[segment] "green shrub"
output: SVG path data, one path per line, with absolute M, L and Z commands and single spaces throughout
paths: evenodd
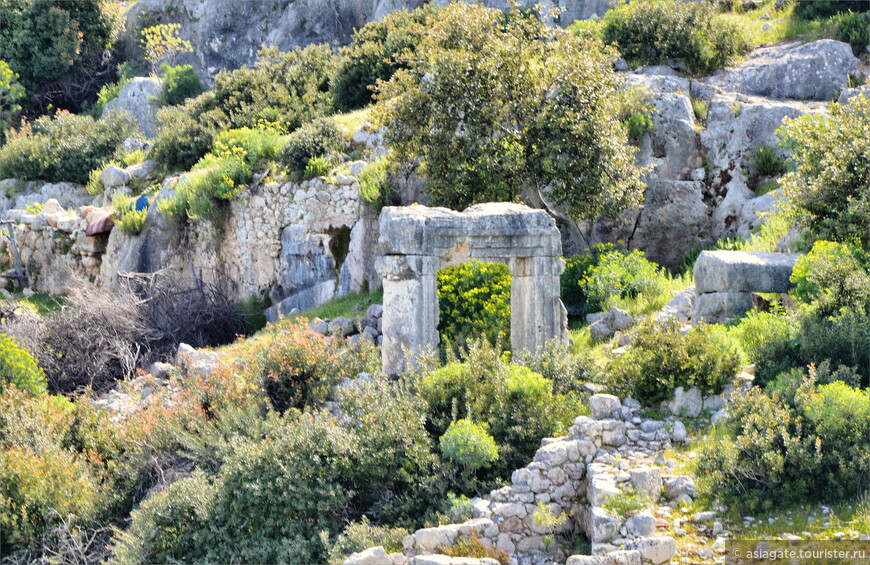
M 329 565 L 341 565 L 350 554 L 360 552 L 372 547 L 381 546 L 389 553 L 399 552 L 403 551 L 402 539 L 410 533 L 405 529 L 386 526 L 371 525 L 368 517 L 364 516 L 358 521 L 350 523 L 329 547 Z
M 5 334 L 0 334 L 0 394 L 2 394 L 6 386 L 12 385 L 36 395 L 44 394 L 47 386 L 46 376 L 37 363 L 36 359 Z
M 306 165 L 302 177 L 303 179 L 308 180 L 313 178 L 326 176 L 332 169 L 332 163 L 327 159 L 323 157 L 312 157 Z
M 776 152 L 775 148 L 765 145 L 760 145 L 755 148 L 752 157 L 752 164 L 757 174 L 761 176 L 777 176 L 781 174 L 786 170 L 783 162 Z
M 807 116 L 786 120 L 777 133 L 785 149 L 790 152 L 796 167 L 782 177 L 782 185 L 799 214 L 800 218 L 815 238 L 850 243 L 860 243 L 863 248 L 870 246 L 870 192 L 866 189 L 870 181 L 870 162 L 859 156 L 870 151 L 870 98 L 861 95 L 851 99 L 848 105 L 831 104 L 830 116 Z
M 455 557 L 464 557 L 478 559 L 482 559 L 486 558 L 495 560 L 501 565 L 508 565 L 510 562 L 510 556 L 506 551 L 488 546 L 477 536 L 473 534 L 465 534 L 459 536 L 452 546 L 443 546 L 438 548 L 438 553 Z
M 833 19 L 835 27 L 835 39 L 848 43 L 855 48 L 862 48 L 870 43 L 870 17 L 866 10 L 864 14 L 849 12 L 837 15 Z
M 438 438 L 444 434 L 452 422 L 465 419 L 487 425 L 499 448 L 499 459 L 491 468 L 490 473 L 493 477 L 524 465 L 540 445 L 540 438 L 551 436 L 567 427 L 576 415 L 577 405 L 570 398 L 553 394 L 551 381 L 525 367 L 507 363 L 499 357 L 499 351 L 483 342 L 471 342 L 465 362 L 452 362 L 424 376 L 420 384 L 420 393 L 428 406 L 426 426 L 432 436 Z
M 870 386 L 870 367 L 867 362 L 870 345 L 870 316 L 866 311 L 844 309 L 838 314 L 826 317 L 810 314 L 804 315 L 800 321 L 798 339 L 799 347 L 798 352 L 804 366 L 810 363 L 820 364 L 826 361 L 834 367 L 843 366 L 853 368 L 861 377 L 861 386 L 866 387 Z
M 203 86 L 199 77 L 191 65 L 184 65 L 172 66 L 161 64 L 162 84 L 164 91 L 163 102 L 168 105 L 176 105 L 181 104 L 189 98 L 193 98 L 203 92 Z
M 592 309 L 600 310 L 606 308 L 614 298 L 635 298 L 641 295 L 653 295 L 661 292 L 665 286 L 666 275 L 658 266 L 646 259 L 641 251 L 637 250 L 628 253 L 617 251 L 607 252 L 600 256 L 598 263 L 589 270 L 589 274 L 580 282 L 582 291 L 587 297 L 587 303 Z
M 649 99 L 650 95 L 648 91 L 639 87 L 630 87 L 622 89 L 620 99 L 620 110 L 619 119 L 628 131 L 628 138 L 634 145 L 638 144 L 643 135 L 654 131 L 654 124 L 652 118 L 654 110 Z
M 365 166 L 359 175 L 358 180 L 360 187 L 359 195 L 362 200 L 373 212 L 379 213 L 384 206 L 394 205 L 394 194 L 389 175 L 395 164 L 387 157 L 381 157 Z
M 870 312 L 870 274 L 865 267 L 868 263 L 866 254 L 847 245 L 821 240 L 816 241 L 808 254 L 799 258 L 793 270 L 790 280 L 796 287 L 793 294 L 801 302 L 814 304 L 819 316 L 830 316 L 843 308 L 854 309 Z
M 7 143 L 0 148 L 0 177 L 27 180 L 44 180 L 52 182 L 73 182 L 84 184 L 88 182 L 90 172 L 119 154 L 124 139 L 135 135 L 136 127 L 129 115 L 120 112 L 114 113 L 105 120 L 96 121 L 89 116 L 71 114 L 60 111 L 54 116 L 42 116 L 30 124 L 24 124 L 20 129 L 7 131 Z
M 754 387 L 746 396 L 736 398 L 730 405 L 728 427 L 732 436 L 708 446 L 699 461 L 700 470 L 708 477 L 709 489 L 740 509 L 773 509 L 792 502 L 819 502 L 828 503 L 859 498 L 869 487 L 870 455 L 867 450 L 867 438 L 870 431 L 870 392 L 852 388 L 842 382 L 818 385 L 811 369 L 809 378 L 795 372 L 774 390 L 766 392 Z
M 793 13 L 794 17 L 805 19 L 820 19 L 825 18 L 849 11 L 856 12 L 860 12 L 867 9 L 867 3 L 862 0 L 815 0 L 810 2 L 799 1 L 795 3 L 795 7 Z
M 24 97 L 25 91 L 18 81 L 18 74 L 13 71 L 5 61 L 0 60 L 0 136 L 4 133 L 6 129 L 13 125 L 13 121 L 21 110 L 20 102 Z M 4 139 L 0 137 L 0 143 Z
M 652 406 L 671 398 L 674 389 L 679 386 L 686 388 L 697 387 L 706 395 L 719 393 L 734 377 L 739 366 L 739 357 L 736 351 L 720 349 L 710 336 L 710 327 L 702 325 L 697 326 L 685 334 L 681 334 L 681 325 L 677 320 L 671 319 L 657 324 L 651 321 L 641 322 L 635 331 L 632 347 L 623 355 L 612 360 L 606 367 L 608 388 L 619 397 L 631 396 L 647 406 Z
M 276 159 L 284 142 L 284 137 L 274 129 L 253 129 L 245 127 L 222 131 L 216 137 L 212 151 L 215 156 L 223 158 L 233 158 L 240 159 L 250 166 L 255 166 Z
M 706 124 L 709 111 L 709 107 L 707 101 L 698 98 L 690 97 L 690 101 L 695 118 L 699 124 L 704 125 Z
M 710 4 L 656 1 L 633 1 L 618 5 L 604 15 L 603 39 L 608 44 L 617 44 L 622 55 L 634 66 L 640 64 L 651 65 L 666 64 L 670 60 L 681 61 L 692 74 L 707 74 L 730 63 L 734 58 L 749 51 L 750 44 L 737 27 L 717 16 Z
M 213 154 L 208 154 L 197 163 L 189 174 L 183 176 L 175 185 L 175 192 L 171 197 L 161 200 L 158 205 L 160 211 L 181 222 L 191 219 L 196 222 L 210 222 L 217 227 L 222 226 L 226 206 L 225 201 L 231 200 L 243 190 L 244 186 L 252 180 L 252 171 L 245 161 L 236 156 L 226 157 L 219 157 Z
M 616 250 L 613 244 L 599 244 L 584 250 L 579 254 L 565 258 L 566 264 L 565 270 L 560 279 L 560 289 L 562 301 L 569 310 L 569 314 L 585 314 L 593 311 L 598 305 L 589 304 L 589 299 L 582 282 L 589 274 L 592 268 L 598 265 L 602 256 Z
M 644 492 L 638 492 L 633 488 L 620 492 L 607 498 L 602 507 L 609 512 L 618 517 L 625 519 L 650 506 L 650 497 Z
M 92 109 L 91 113 L 95 119 L 99 119 L 102 115 L 105 107 L 108 103 L 116 98 L 127 81 L 123 79 L 116 82 L 104 84 L 101 88 L 97 95 L 97 99 Z
M 483 337 L 493 344 L 507 345 L 510 331 L 510 296 L 511 276 L 507 265 L 496 263 L 486 263 L 474 260 L 442 269 L 437 274 L 437 289 L 440 309 L 438 329 L 442 344 L 465 348 L 469 339 Z
M 339 52 L 338 60 L 330 84 L 330 89 L 335 109 L 340 112 L 346 112 L 364 107 L 371 102 L 377 80 L 388 81 L 397 70 L 408 67 L 402 60 L 411 55 L 426 31 L 426 25 L 434 12 L 433 6 L 423 6 L 412 11 L 400 10 L 393 11 L 380 20 L 368 23 L 354 33 L 350 44 Z
M 281 151 L 280 158 L 282 163 L 291 171 L 298 173 L 304 172 L 310 160 L 316 157 L 322 157 L 326 154 L 339 149 L 343 141 L 342 133 L 333 119 L 317 119 L 304 125 L 289 136 Z
M 117 191 L 113 196 L 112 200 L 113 216 L 115 222 L 122 231 L 129 235 L 138 235 L 141 231 L 147 218 L 147 209 L 140 210 L 136 210 L 136 206 L 137 198 L 127 196 Z
M 461 419 L 450 424 L 447 430 L 439 439 L 441 453 L 444 457 L 471 472 L 481 468 L 487 467 L 498 458 L 498 448 L 492 436 L 488 434 L 485 428 L 467 419 Z
M 527 351 L 521 351 L 515 354 L 513 358 L 514 363 L 528 367 L 534 372 L 539 373 L 552 382 L 554 392 L 561 395 L 572 394 L 579 394 L 583 392 L 583 384 L 589 382 L 597 382 L 599 370 L 593 359 L 584 353 L 578 354 L 567 352 L 564 346 L 556 341 L 548 341 L 544 349 L 535 352 Z
M 150 155 L 154 159 L 175 170 L 188 170 L 213 147 L 215 131 L 206 126 L 199 123 L 190 113 L 190 101 L 186 106 L 175 108 L 163 108 L 158 111 L 156 116 L 159 126 L 158 133 L 154 139 Z

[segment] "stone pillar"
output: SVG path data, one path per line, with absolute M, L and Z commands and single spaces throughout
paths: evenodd
M 383 369 L 386 374 L 401 374 L 409 368 L 406 353 L 412 356 L 420 353 L 430 347 L 437 348 L 439 341 L 437 329 L 439 312 L 438 307 L 436 274 L 439 262 L 437 258 L 428 256 L 415 256 L 389 255 L 379 257 L 374 264 L 379 276 L 383 279 L 384 307 L 382 322 L 382 357 Z
M 558 257 L 528 257 L 511 260 L 512 279 L 511 294 L 511 345 L 513 351 L 539 351 L 545 347 L 547 341 L 554 339 L 565 346 L 568 342 L 567 321 L 567 312 L 560 299 L 560 276 L 564 269 L 564 261 Z

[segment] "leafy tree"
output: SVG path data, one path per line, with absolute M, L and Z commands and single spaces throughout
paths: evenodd
M 12 120 L 17 113 L 21 111 L 21 106 L 17 103 L 24 97 L 25 91 L 18 81 L 18 74 L 13 71 L 5 61 L 0 60 L 0 133 L 4 132 L 6 129 L 12 125 Z
M 22 84 L 34 97 L 30 106 L 37 108 L 52 103 L 73 110 L 79 110 L 82 103 L 94 96 L 102 84 L 113 78 L 114 64 L 111 54 L 123 23 L 117 3 L 105 1 L 79 0 L 0 0 L 0 55 L 19 76 Z
M 781 185 L 812 233 L 818 238 L 842 242 L 860 243 L 865 249 L 870 243 L 870 161 L 867 157 L 870 152 L 870 100 L 861 95 L 851 99 L 848 105 L 832 104 L 829 116 L 809 115 L 787 120 L 777 132 L 783 145 L 791 152 L 796 168 L 783 177 Z
M 457 2 L 441 10 L 418 47 L 408 70 L 398 70 L 389 82 L 381 85 L 376 118 L 388 127 L 388 140 L 400 160 L 420 157 L 430 193 L 437 204 L 460 208 L 482 201 L 551 200 L 578 218 L 613 213 L 639 202 L 643 186 L 627 142 L 626 128 L 618 121 L 620 80 L 610 65 L 618 53 L 595 38 L 576 36 L 566 30 L 548 27 L 532 14 L 513 8 L 506 12 Z

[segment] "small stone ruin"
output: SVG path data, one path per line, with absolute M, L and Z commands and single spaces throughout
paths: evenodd
M 388 374 L 402 373 L 407 367 L 406 352 L 417 354 L 440 343 L 437 328 L 439 317 L 436 275 L 439 269 L 471 259 L 508 264 L 512 275 L 511 296 L 511 344 L 513 351 L 540 350 L 550 339 L 567 344 L 567 313 L 560 299 L 559 278 L 564 269 L 560 234 L 553 219 L 544 211 L 510 203 L 488 203 L 473 206 L 461 213 L 442 208 L 418 206 L 384 208 L 380 216 L 380 243 L 382 255 L 376 260 L 375 268 L 383 280 L 384 306 L 382 325 L 383 341 L 382 354 L 384 371 Z
M 694 302 L 693 321 L 704 320 L 709 323 L 719 323 L 742 315 L 753 308 L 752 293 L 786 293 L 793 287 L 790 278 L 794 267 L 801 254 L 727 251 L 703 251 L 696 261 L 693 271 L 697 296 Z

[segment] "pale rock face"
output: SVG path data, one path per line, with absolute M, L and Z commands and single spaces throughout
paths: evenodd
M 656 565 L 663 563 L 671 559 L 677 555 L 677 549 L 676 544 L 673 538 L 668 536 L 655 536 L 640 539 L 627 545 L 625 549 L 634 549 L 640 552 L 643 560 L 648 561 Z
M 777 293 L 786 292 L 793 286 L 789 279 L 800 254 L 726 251 L 704 251 L 699 256 L 693 270 L 696 288 L 699 295 L 714 292 L 772 292 Z
M 343 565 L 389 565 L 391 561 L 389 556 L 382 546 L 377 546 L 376 547 L 370 548 L 358 553 L 353 553 L 344 561 Z
M 748 55 L 745 63 L 711 78 L 707 82 L 724 89 L 744 94 L 783 99 L 798 99 L 833 100 L 836 95 L 846 87 L 849 74 L 860 62 L 852 53 L 851 47 L 846 43 L 825 39 L 801 45 L 796 42 L 759 49 Z
M 673 399 L 664 403 L 667 409 L 674 415 L 685 415 L 691 417 L 695 417 L 699 416 L 703 408 L 703 401 L 701 393 L 697 387 L 693 387 L 686 390 L 682 387 L 677 387 L 674 391 L 674 395 Z
M 116 111 L 124 111 L 131 115 L 137 123 L 143 135 L 147 138 L 153 138 L 157 132 L 157 125 L 156 114 L 159 107 L 158 99 L 163 93 L 163 88 L 160 79 L 151 77 L 135 77 L 126 83 L 121 89 L 117 97 L 106 104 L 103 110 L 103 116 L 107 116 Z

